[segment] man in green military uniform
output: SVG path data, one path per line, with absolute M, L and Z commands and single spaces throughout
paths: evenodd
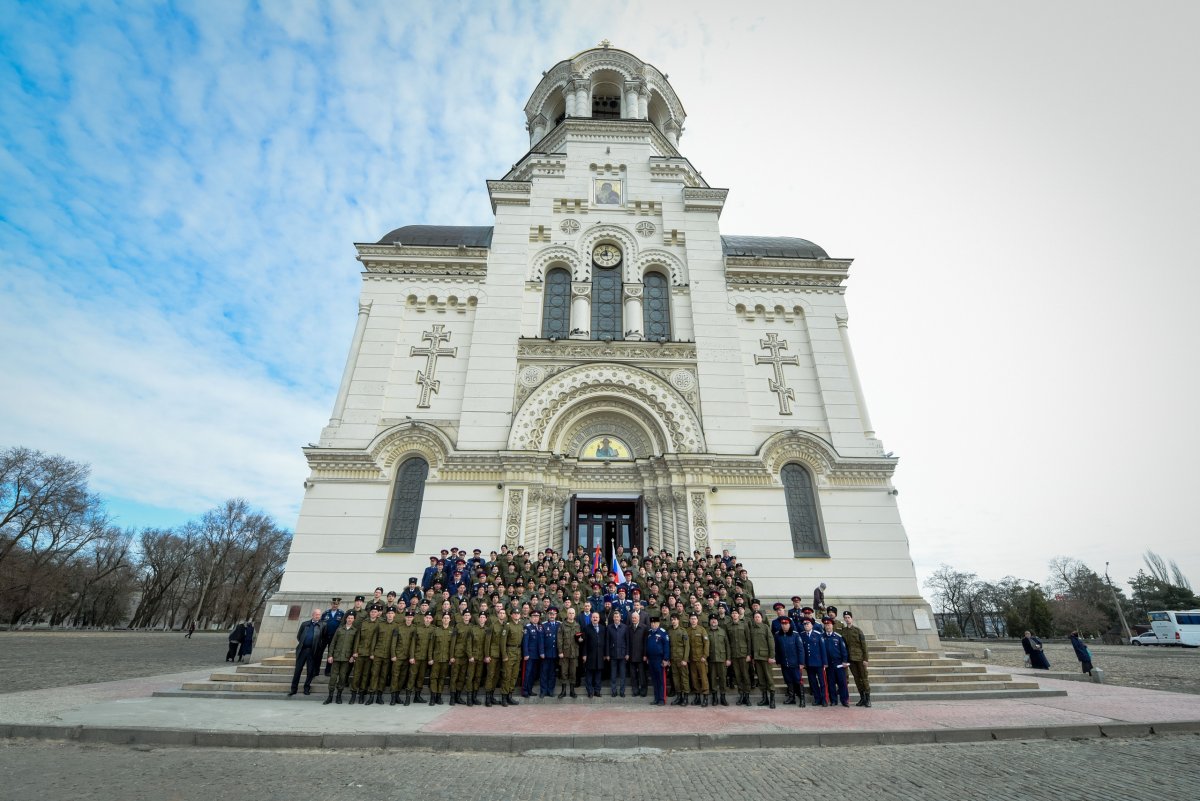
M 494 692 L 497 686 L 503 657 L 503 625 L 507 618 L 507 614 L 501 605 L 497 604 L 497 610 L 494 616 L 490 617 L 484 646 L 483 687 L 485 693 L 484 706 L 489 707 L 497 702 L 494 696 Z M 502 696 L 501 705 L 507 705 Z
M 408 688 L 413 697 L 413 703 L 424 703 L 422 692 L 426 675 L 431 665 L 431 647 L 434 630 L 432 614 L 426 612 L 423 617 L 422 624 L 413 626 L 409 673 L 408 678 Z
M 749 640 L 749 626 L 742 616 L 742 609 L 736 606 L 730 613 L 730 621 L 726 629 L 726 633 L 729 646 L 729 655 L 732 665 L 735 685 L 738 691 L 738 699 L 735 704 L 749 706 L 750 680 L 750 669 L 752 661 L 750 657 Z
M 514 608 L 507 620 L 502 622 L 501 628 L 502 656 L 501 704 L 514 706 L 520 704 L 511 696 L 515 689 L 522 662 L 522 656 L 521 649 L 524 624 L 521 620 L 519 606 Z
M 464 650 L 467 662 L 464 667 L 465 679 L 463 689 L 466 695 L 466 702 L 469 707 L 478 704 L 477 694 L 480 684 L 486 651 L 486 639 L 489 631 L 487 623 L 487 617 L 485 613 L 480 613 L 478 625 L 470 626 L 466 629 L 466 633 Z
M 689 617 L 689 627 L 687 631 L 689 642 L 689 677 L 692 691 L 696 694 L 692 701 L 704 707 L 708 707 L 709 697 L 708 664 L 710 648 L 710 644 L 707 630 L 699 625 L 699 615 L 694 612 Z
M 725 694 L 725 680 L 727 668 L 731 665 L 729 643 L 726 631 L 721 628 L 718 615 L 711 614 L 709 620 L 710 625 L 708 633 L 709 643 L 709 681 L 711 696 L 711 701 L 714 706 L 719 702 L 722 706 L 728 706 Z
M 358 638 L 355 645 L 354 661 L 355 665 L 353 670 L 351 704 L 355 703 L 356 697 L 359 704 L 370 704 L 374 702 L 373 694 L 368 699 L 372 661 L 370 657 L 374 650 L 379 632 L 379 606 L 370 606 L 367 619 L 358 624 L 359 628 Z
M 355 616 L 352 611 L 344 617 L 342 626 L 335 632 L 331 641 L 326 663 L 331 666 L 329 689 L 329 695 L 323 703 L 328 704 L 332 702 L 336 690 L 336 703 L 341 704 L 343 691 L 349 678 L 358 631 L 354 624 Z
M 557 635 L 557 648 L 562 669 L 563 684 L 558 697 L 563 698 L 569 693 L 571 698 L 577 698 L 575 688 L 578 672 L 582 634 L 581 626 L 576 619 L 576 611 L 573 606 L 566 609 L 566 619 L 560 623 Z
M 391 640 L 392 644 L 390 653 L 391 669 L 391 689 L 392 695 L 390 705 L 396 705 L 399 701 L 400 690 L 408 686 L 408 679 L 411 665 L 411 657 L 413 649 L 415 632 L 413 608 L 405 610 L 403 623 L 395 626 Z M 404 705 L 409 705 L 410 701 L 409 693 L 405 692 Z
M 762 697 L 757 706 L 768 706 L 775 709 L 774 686 L 769 666 L 774 663 L 774 639 L 770 625 L 763 622 L 761 611 L 756 611 L 750 624 L 748 637 L 751 657 L 757 675 Z
M 869 654 L 865 634 L 855 625 L 852 613 L 847 609 L 842 615 L 844 625 L 840 633 L 845 640 L 849 656 L 850 670 L 860 699 L 855 706 L 871 707 L 870 686 L 867 671 Z
M 378 632 L 369 658 L 371 662 L 371 669 L 370 686 L 368 692 L 371 697 L 368 701 L 383 704 L 383 688 L 388 685 L 388 680 L 391 663 L 392 636 L 396 628 L 395 619 L 395 607 L 389 607 L 383 620 L 377 622 Z
M 450 666 L 450 688 L 451 694 L 450 705 L 463 703 L 461 695 L 465 686 L 468 661 L 466 632 L 470 628 L 472 619 L 469 611 L 462 611 L 460 621 L 452 630 Z
M 689 650 L 689 638 L 687 630 L 680 627 L 678 614 L 671 614 L 671 628 L 668 634 L 670 646 L 670 663 L 672 683 L 675 689 L 676 697 L 672 704 L 684 706 L 688 704 L 688 696 L 690 689 L 688 670 Z
M 430 678 L 431 694 L 429 705 L 442 704 L 442 698 L 443 685 L 449 670 L 454 638 L 454 632 L 450 627 L 451 617 L 447 612 L 442 617 L 440 626 L 433 631 L 430 646 Z

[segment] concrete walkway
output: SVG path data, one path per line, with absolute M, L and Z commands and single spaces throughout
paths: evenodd
M 1064 690 L 1065 695 L 1027 699 L 882 702 L 872 708 L 724 707 L 654 707 L 646 703 L 613 704 L 583 699 L 522 705 L 515 708 L 448 706 L 324 706 L 310 697 L 223 700 L 153 696 L 204 673 L 196 672 L 0 695 L 0 736 L 143 744 L 277 748 L 427 748 L 436 750 L 523 751 L 553 748 L 740 748 L 954 742 L 993 740 L 1129 736 L 1200 731 L 1200 696 L 1042 678 L 1043 686 Z

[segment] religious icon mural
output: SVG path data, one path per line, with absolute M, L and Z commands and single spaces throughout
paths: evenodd
M 615 437 L 602 435 L 594 438 L 587 443 L 581 451 L 580 458 L 587 459 L 614 460 L 629 460 L 633 458 L 629 448 L 623 441 Z
M 616 179 L 600 178 L 602 179 L 594 179 L 594 202 L 598 205 L 614 205 L 619 206 L 623 204 L 623 181 Z

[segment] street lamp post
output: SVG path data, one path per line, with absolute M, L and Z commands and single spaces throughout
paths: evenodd
M 1125 642 L 1129 643 L 1132 637 L 1131 631 L 1127 623 L 1120 603 L 1108 573 L 1109 562 L 1106 562 L 1105 578 L 1109 585 L 1120 621 L 1125 635 Z

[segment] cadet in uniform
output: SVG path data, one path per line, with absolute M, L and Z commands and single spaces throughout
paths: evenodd
M 479 622 L 477 626 L 468 627 L 466 631 L 466 645 L 465 649 L 467 658 L 465 690 L 467 694 L 466 702 L 469 707 L 478 704 L 477 694 L 480 686 L 486 653 L 486 640 L 489 632 L 486 613 L 481 612 L 479 616 Z
M 742 617 L 741 608 L 735 607 L 730 614 L 730 621 L 726 629 L 729 646 L 729 654 L 733 670 L 735 685 L 738 691 L 737 705 L 750 705 L 749 696 L 751 687 L 750 682 L 750 669 L 752 661 L 750 657 L 749 642 L 749 625 Z
M 676 697 L 672 705 L 687 706 L 690 689 L 688 670 L 689 646 L 689 637 L 686 629 L 679 628 L 679 614 L 671 614 L 671 629 L 669 633 L 669 647 L 671 675 Z
M 848 687 L 846 671 L 849 661 L 849 655 L 846 642 L 843 637 L 834 630 L 834 619 L 826 617 L 823 624 L 824 632 L 822 636 L 827 662 L 826 673 L 829 696 L 831 705 L 838 702 L 844 707 L 849 707 L 848 698 Z
M 451 616 L 447 613 L 442 615 L 441 625 L 432 631 L 430 646 L 430 682 L 431 694 L 429 705 L 441 704 L 443 688 L 448 672 L 452 652 L 454 633 L 450 626 Z
M 645 644 L 646 661 L 654 689 L 654 696 L 653 705 L 665 705 L 666 679 L 666 665 L 670 663 L 671 654 L 670 647 L 670 639 L 666 632 L 661 629 L 659 617 L 652 617 Z
M 521 643 L 523 669 L 522 698 L 530 697 L 535 674 L 540 678 L 541 665 L 540 661 L 542 628 L 540 624 L 540 611 L 535 609 L 530 612 L 530 622 L 524 626 Z
M 502 705 L 519 705 L 512 694 L 515 690 L 518 676 L 523 663 L 521 647 L 522 643 L 523 625 L 520 620 L 520 608 L 514 609 L 509 619 L 501 624 L 501 633 L 503 652 L 503 676 L 501 686 L 502 690 L 501 701 Z
M 391 689 L 392 695 L 390 706 L 398 703 L 401 690 L 408 687 L 410 669 L 414 667 L 411 661 L 414 644 L 414 636 L 417 629 L 414 625 L 414 611 L 410 608 L 404 611 L 404 622 L 394 627 L 392 638 L 392 646 L 390 655 L 391 667 Z M 406 691 L 403 705 L 408 706 L 410 702 L 410 694 Z
M 774 661 L 774 642 L 770 627 L 762 619 L 762 612 L 756 611 L 748 629 L 749 653 L 752 659 L 762 696 L 757 706 L 768 706 L 775 709 L 774 687 L 769 667 Z
M 725 631 L 721 629 L 718 614 L 710 614 L 708 635 L 709 641 L 709 683 L 711 694 L 711 702 L 715 707 L 718 702 L 723 706 L 728 706 L 725 694 L 725 683 L 726 671 L 731 663 L 729 648 L 729 641 Z
M 553 697 L 553 691 L 555 683 L 555 673 L 558 663 L 558 635 L 561 624 L 557 619 L 557 607 L 551 606 L 548 611 L 549 619 L 541 628 L 541 675 L 540 688 L 542 697 Z
M 395 616 L 396 612 L 394 607 L 388 607 L 383 621 L 377 621 L 378 630 L 370 656 L 371 666 L 371 672 L 368 704 L 372 702 L 379 704 L 383 704 L 383 688 L 388 685 L 389 672 L 391 665 L 392 634 L 395 630 Z
M 356 643 L 354 657 L 354 666 L 351 703 L 355 703 L 356 697 L 359 704 L 369 704 L 374 702 L 374 697 L 367 698 L 369 686 L 372 661 L 371 656 L 374 650 L 379 631 L 379 607 L 372 605 L 368 611 L 368 617 L 359 624 L 359 635 Z
M 351 667 L 358 630 L 353 626 L 355 615 L 351 612 L 344 616 L 343 623 L 334 634 L 330 644 L 327 666 L 331 668 L 329 687 L 329 696 L 323 704 L 329 704 L 333 699 L 336 690 L 336 703 L 341 704 L 343 691 L 347 683 Z
M 498 682 L 503 655 L 502 627 L 507 616 L 502 606 L 497 605 L 498 609 L 495 614 L 495 619 L 490 618 L 484 645 L 484 663 L 481 670 L 483 674 L 483 688 L 485 693 L 484 706 L 489 707 L 497 702 L 494 695 Z M 507 705 L 502 699 L 501 705 Z
M 576 609 L 572 606 L 567 609 L 565 621 L 561 622 L 558 631 L 558 650 L 562 666 L 563 686 L 558 697 L 563 698 L 569 692 L 571 698 L 577 698 L 575 690 L 580 653 L 580 644 L 582 640 L 582 629 L 576 618 Z
M 689 656 L 689 676 L 692 690 L 695 694 L 693 702 L 699 704 L 703 707 L 707 707 L 709 702 L 708 662 L 710 647 L 709 638 L 706 630 L 699 625 L 699 617 L 694 611 L 689 617 L 690 626 L 687 631 L 689 642 L 688 650 Z
M 852 613 L 848 610 L 842 614 L 844 625 L 841 633 L 846 643 L 849 659 L 850 670 L 860 698 L 856 706 L 871 707 L 870 686 L 867 672 L 868 660 L 868 649 L 864 633 L 855 625 Z
M 450 674 L 450 688 L 451 692 L 450 705 L 463 703 L 461 694 L 465 686 L 468 663 L 467 642 L 467 632 L 471 624 L 471 615 L 469 611 L 463 611 L 459 624 L 453 630 L 451 645 Z
M 805 655 L 804 660 L 815 704 L 819 706 L 826 706 L 826 693 L 823 680 L 824 669 L 826 662 L 824 643 L 821 635 L 813 630 L 813 621 L 806 617 L 803 621 L 804 628 L 801 637 L 805 645 Z
M 423 617 L 422 625 L 418 626 L 414 625 L 412 648 L 408 684 L 409 691 L 413 694 L 413 703 L 423 703 L 422 690 L 425 682 L 426 674 L 430 669 L 432 664 L 431 648 L 434 630 L 432 613 L 426 612 Z M 431 686 L 431 706 L 433 692 Z
M 775 637 L 776 655 L 776 662 L 780 665 L 787 689 L 787 696 L 783 704 L 797 703 L 802 708 L 806 705 L 801 682 L 801 665 L 803 664 L 804 644 L 799 635 L 793 631 L 791 618 L 784 618 L 781 624 L 781 632 Z

